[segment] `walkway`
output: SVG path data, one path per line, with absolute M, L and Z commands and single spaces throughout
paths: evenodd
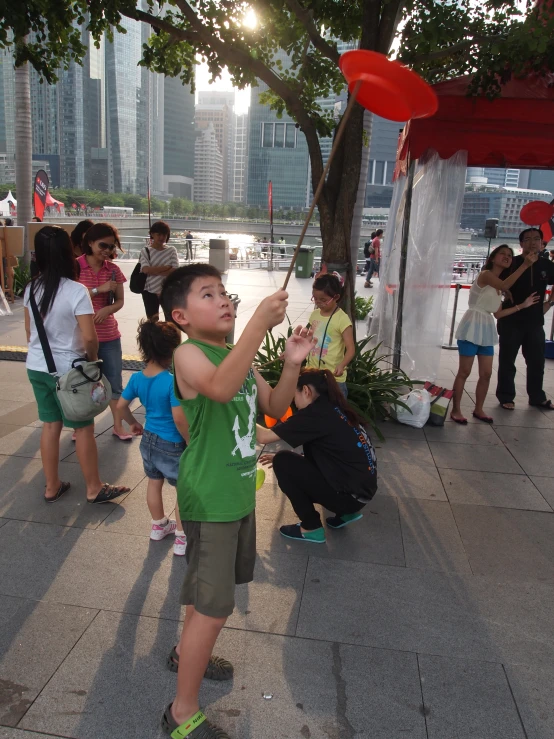
M 329 533 L 327 546 L 311 547 L 281 539 L 276 527 L 295 518 L 270 473 L 258 496 L 258 559 L 255 583 L 238 589 L 237 607 L 221 637 L 219 652 L 236 663 L 233 684 L 204 684 L 201 705 L 236 739 L 551 739 L 554 735 L 554 467 L 554 414 L 526 408 L 522 371 L 518 372 L 518 410 L 508 413 L 491 403 L 494 427 L 472 422 L 465 428 L 449 423 L 444 429 L 415 430 L 391 423 L 383 425 L 387 441 L 379 445 L 380 490 L 358 525 Z M 165 658 L 178 636 L 182 614 L 176 600 L 186 564 L 172 555 L 170 541 L 151 543 L 142 466 L 137 441 L 126 445 L 114 439 L 106 415 L 96 425 L 103 478 L 133 487 L 119 505 L 87 506 L 69 431 L 63 432 L 61 475 L 72 482 L 72 491 L 53 506 L 41 502 L 43 482 L 39 452 L 40 424 L 23 363 L 1 362 L 0 379 L 0 739 L 160 737 L 159 716 L 174 694 L 175 676 L 165 669 Z M 278 275 L 231 273 L 241 284 L 243 322 Z M 295 281 L 291 309 L 295 321 L 310 311 L 308 286 Z M 133 296 L 122 317 L 129 352 L 140 306 Z M 16 319 L 0 320 L 0 343 L 23 343 Z M 456 356 L 444 351 L 439 380 L 451 386 Z M 554 369 L 548 367 L 546 387 L 554 395 Z M 475 384 L 470 382 L 465 410 L 469 413 Z

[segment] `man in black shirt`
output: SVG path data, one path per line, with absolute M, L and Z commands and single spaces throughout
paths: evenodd
M 523 311 L 498 320 L 499 346 L 499 357 L 498 380 L 496 395 L 502 407 L 513 411 L 516 392 L 514 381 L 516 372 L 515 361 L 521 347 L 526 362 L 527 370 L 527 392 L 529 399 L 529 404 L 547 410 L 554 410 L 554 406 L 550 400 L 546 398 L 543 388 L 545 336 L 544 329 L 544 299 L 547 286 L 554 284 L 554 263 L 540 257 L 514 284 L 511 289 L 511 298 L 509 302 L 505 302 L 504 307 L 521 304 L 530 294 L 537 293 L 540 297 L 539 302 Z M 513 259 L 511 267 L 500 276 L 504 280 L 508 275 L 519 267 L 527 254 L 541 252 L 543 235 L 539 228 L 528 228 L 520 233 L 519 238 L 523 253 Z

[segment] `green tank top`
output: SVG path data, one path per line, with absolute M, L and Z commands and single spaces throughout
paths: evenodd
M 229 403 L 219 403 L 199 394 L 194 400 L 182 400 L 175 380 L 175 393 L 180 402 L 189 424 L 190 442 L 180 460 L 177 488 L 179 509 L 182 520 L 218 522 L 236 521 L 248 515 L 255 507 L 257 386 L 252 368 L 239 391 Z M 229 353 L 229 349 L 190 339 L 184 342 L 196 345 L 214 365 L 218 366 Z

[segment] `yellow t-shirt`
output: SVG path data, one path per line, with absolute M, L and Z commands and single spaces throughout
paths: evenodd
M 317 343 L 311 351 L 307 359 L 307 367 L 321 369 L 329 369 L 332 373 L 345 357 L 345 344 L 342 334 L 352 323 L 347 314 L 340 308 L 331 316 L 323 316 L 318 308 L 311 313 L 309 321 L 314 333 Z M 346 370 L 341 376 L 336 378 L 337 382 L 346 382 L 347 374 Z

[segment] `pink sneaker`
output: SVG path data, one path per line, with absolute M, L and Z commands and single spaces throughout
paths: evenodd
M 174 546 L 173 548 L 173 552 L 175 556 L 184 556 L 186 552 L 187 544 L 186 534 L 185 536 L 175 536 Z
M 165 526 L 163 526 L 156 524 L 152 524 L 150 539 L 155 541 L 159 541 L 163 539 L 167 536 L 174 533 L 176 529 L 176 520 L 168 520 Z

